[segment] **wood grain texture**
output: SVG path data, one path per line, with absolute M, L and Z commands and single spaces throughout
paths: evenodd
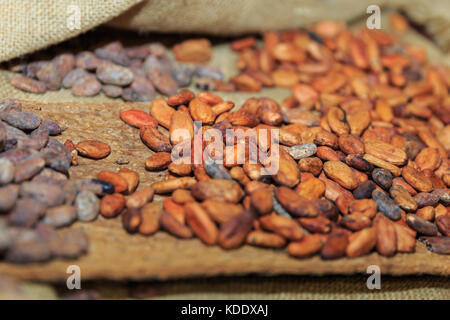
M 187 240 L 179 240 L 162 231 L 151 237 L 127 234 L 122 227 L 120 219 L 106 219 L 99 217 L 94 223 L 77 222 L 75 226 L 84 228 L 90 239 L 90 249 L 87 255 L 78 260 L 57 260 L 44 264 L 14 265 L 0 262 L 0 274 L 12 275 L 20 279 L 57 281 L 67 278 L 66 269 L 70 264 L 80 265 L 83 280 L 93 279 L 132 280 L 153 279 L 163 280 L 167 279 L 224 275 L 234 275 L 255 274 L 271 276 L 279 274 L 312 275 L 366 273 L 367 266 L 374 264 L 380 266 L 382 274 L 399 275 L 426 274 L 441 275 L 450 275 L 450 257 L 429 252 L 422 243 L 418 243 L 416 253 L 412 254 L 398 254 L 392 258 L 386 258 L 374 253 L 364 257 L 339 259 L 334 261 L 324 261 L 317 257 L 300 260 L 289 257 L 284 250 L 261 249 L 248 246 L 227 252 L 219 247 L 207 247 L 197 239 Z M 57 139 L 63 142 L 68 138 L 76 142 L 86 139 L 95 139 L 110 144 L 112 152 L 106 159 L 96 161 L 79 157 L 79 166 L 70 168 L 71 178 L 93 177 L 101 170 L 117 170 L 123 166 L 138 171 L 141 179 L 140 187 L 144 187 L 155 181 L 163 179 L 164 173 L 147 172 L 144 167 L 145 159 L 153 153 L 140 141 L 138 130 L 123 123 L 119 118 L 119 112 L 132 107 L 138 109 L 148 111 L 149 103 L 93 103 L 81 102 L 59 103 L 23 102 L 24 110 L 37 112 L 44 118 L 58 121 L 61 126 L 69 128 Z M 131 163 L 122 166 L 114 163 L 119 158 L 127 158 Z M 161 201 L 161 197 L 156 196 L 155 201 Z

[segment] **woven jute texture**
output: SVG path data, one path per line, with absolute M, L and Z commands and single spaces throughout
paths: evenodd
M 356 1 L 350 0 L 327 1 L 323 0 L 285 0 L 281 1 L 265 0 L 229 0 L 225 1 L 217 0 L 192 0 L 152 1 L 145 0 L 108 24 L 121 28 L 136 29 L 144 31 L 173 32 L 193 32 L 226 35 L 261 31 L 273 29 L 283 29 L 299 27 L 322 20 L 331 19 L 337 19 L 348 21 L 365 14 L 368 6 L 375 3 L 384 4 L 386 1 L 360 0 Z
M 450 51 L 450 0 L 432 0 L 428 1 L 416 0 L 357 0 L 284 0 L 280 2 L 269 0 L 188 0 L 110 0 L 106 1 L 86 0 L 67 0 L 51 1 L 29 0 L 2 0 L 0 4 L 0 62 L 21 56 L 73 37 L 105 23 L 117 28 L 144 31 L 171 32 L 185 32 L 222 35 L 227 35 L 257 32 L 272 29 L 283 29 L 301 27 L 324 19 L 337 19 L 348 21 L 367 16 L 367 6 L 375 4 L 380 6 L 383 11 L 392 8 L 401 8 L 416 21 L 424 25 L 427 32 L 435 37 L 442 49 Z
M 99 290 L 103 296 L 113 298 L 133 297 L 138 298 L 171 299 L 340 299 L 450 299 L 449 278 L 443 277 L 419 276 L 415 277 L 390 277 L 381 275 L 381 290 L 368 290 L 366 286 L 367 276 L 360 275 L 348 277 L 290 277 L 232 277 L 208 279 L 198 279 L 145 283 L 135 283 L 130 286 L 119 283 L 89 283 L 83 288 Z M 70 90 L 64 90 L 38 95 L 27 94 L 15 89 L 9 84 L 10 72 L 0 70 L 0 98 L 13 97 L 23 99 L 39 101 L 76 101 L 105 102 L 111 100 L 102 95 L 92 98 L 77 98 L 71 95 Z M 234 66 L 236 59 L 236 55 L 230 52 L 225 44 L 214 48 L 214 57 L 211 64 L 222 69 L 227 77 L 235 72 Z M 434 44 L 414 33 L 410 33 L 404 37 L 405 41 L 423 46 L 427 49 L 429 58 L 433 61 L 449 61 Z M 55 298 L 54 291 L 45 284 L 42 288 L 31 285 L 31 292 L 26 291 L 28 298 Z M 290 93 L 288 89 L 275 89 L 261 92 L 256 96 L 270 95 L 279 101 Z M 250 95 L 241 93 L 234 93 L 228 97 L 239 105 Z
M 31 0 L 1 0 L 0 5 L 0 62 L 26 54 L 73 37 L 108 21 L 122 13 L 141 0 L 110 0 L 106 1 L 88 0 L 63 0 L 53 1 Z

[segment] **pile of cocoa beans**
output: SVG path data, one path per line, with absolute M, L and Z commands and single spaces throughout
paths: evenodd
M 76 181 L 70 179 L 69 172 L 70 165 L 78 165 L 78 155 L 99 161 L 110 155 L 111 149 L 108 144 L 93 140 L 84 140 L 75 144 L 69 139 L 63 144 L 53 136 L 59 136 L 63 130 L 56 122 L 49 120 L 42 120 L 38 114 L 23 111 L 20 101 L 13 99 L 0 100 L 0 259 L 13 263 L 24 263 L 45 262 L 55 258 L 74 259 L 88 253 L 89 243 L 87 236 L 81 228 L 69 228 L 75 221 L 90 222 L 96 220 L 100 212 L 107 218 L 118 214 L 105 209 L 109 199 L 117 199 L 121 192 L 133 193 L 139 183 L 139 176 L 136 172 L 123 168 L 116 178 L 113 172 L 104 171 L 98 174 L 98 179 L 87 178 Z M 109 207 L 117 208 L 117 201 Z M 62 234 L 55 229 L 64 229 Z M 142 194 L 142 189 L 135 197 Z
M 98 216 L 100 205 L 100 196 L 114 191 L 114 186 L 106 181 L 94 179 L 88 179 L 75 182 L 69 179 L 69 169 L 77 154 L 97 159 L 106 157 L 110 152 L 109 145 L 96 141 L 81 141 L 76 146 L 77 151 L 72 152 L 54 137 L 60 135 L 63 129 L 54 121 L 41 119 L 39 115 L 23 111 L 21 103 L 13 99 L 0 100 L 0 259 L 14 263 L 44 262 L 56 258 L 73 259 L 87 253 L 89 246 L 87 235 L 80 228 L 69 228 L 61 235 L 56 229 L 67 227 L 78 221 L 92 221 Z
M 156 42 L 148 43 L 134 47 L 124 48 L 120 41 L 114 41 L 92 51 L 82 51 L 76 54 L 69 52 L 56 55 L 53 59 L 28 62 L 21 62 L 12 66 L 9 70 L 22 73 L 11 78 L 11 85 L 23 91 L 38 94 L 44 93 L 48 90 L 55 91 L 62 88 L 71 89 L 73 96 L 95 96 L 102 92 L 110 98 L 121 98 L 126 101 L 152 101 L 158 92 L 165 95 L 170 95 L 176 92 L 179 88 L 189 86 L 194 76 L 196 85 L 204 90 L 214 89 L 216 85 L 222 83 L 223 76 L 220 70 L 203 64 L 211 58 L 211 43 L 205 39 L 197 39 L 183 42 L 174 46 L 175 59 L 183 63 L 175 63 L 168 57 L 166 46 Z
M 239 110 L 232 112 L 233 104 L 208 91 L 196 94 L 186 89 L 165 99 L 159 98 L 153 101 L 148 112 L 130 109 L 121 112 L 120 117 L 124 122 L 139 129 L 142 142 L 155 153 L 144 162 L 148 171 L 168 170 L 165 181 L 156 182 L 136 192 L 121 203 L 120 210 L 111 210 L 112 198 L 105 202 L 105 211 L 118 215 L 123 208 L 122 219 L 126 231 L 150 235 L 162 229 L 180 238 L 197 237 L 210 246 L 217 244 L 226 249 L 233 249 L 245 244 L 279 249 L 286 248 L 289 255 L 301 258 L 317 254 L 326 259 L 361 256 L 376 250 L 382 255 L 391 256 L 398 252 L 415 252 L 416 238 L 422 235 L 432 251 L 439 253 L 448 253 L 450 248 L 450 216 L 448 210 L 450 199 L 447 159 L 445 151 L 429 128 L 403 126 L 405 120 L 426 124 L 425 120 L 395 117 L 395 124 L 371 119 L 376 110 L 356 108 L 354 116 L 357 121 L 350 121 L 343 109 L 337 105 L 330 105 L 326 111 L 308 107 L 280 105 L 271 98 L 249 98 Z M 268 148 L 261 137 L 278 132 L 277 137 Z M 223 142 L 222 149 L 216 145 L 208 150 L 217 141 L 210 139 L 211 129 Z M 152 201 L 154 193 L 168 196 L 161 205 Z M 271 173 L 267 170 L 275 160 L 279 169 Z M 193 160 L 196 152 L 200 152 L 200 164 Z M 356 97 L 346 97 L 355 103 L 361 100 Z M 252 146 L 256 147 L 256 153 L 264 155 L 255 158 Z M 257 133 L 256 139 L 250 139 L 252 131 Z M 244 157 L 241 163 L 238 158 L 240 154 Z M 118 182 L 102 178 L 114 184 Z

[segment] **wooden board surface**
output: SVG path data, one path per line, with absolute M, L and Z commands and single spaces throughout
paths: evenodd
M 422 243 L 418 243 L 416 253 L 412 254 L 398 254 L 392 258 L 386 258 L 374 253 L 368 256 L 351 259 L 345 258 L 333 261 L 324 261 L 317 257 L 300 260 L 291 258 L 282 250 L 261 249 L 249 246 L 245 246 L 237 250 L 225 251 L 218 247 L 209 247 L 201 243 L 198 239 L 179 240 L 162 231 L 151 237 L 128 234 L 123 230 L 120 219 L 109 220 L 99 217 L 95 222 L 89 223 L 76 222 L 75 226 L 82 226 L 90 237 L 90 249 L 88 254 L 78 260 L 57 260 L 44 264 L 14 265 L 0 262 L 0 273 L 12 275 L 20 279 L 56 281 L 67 278 L 66 268 L 73 264 L 80 266 L 83 279 L 103 279 L 126 280 L 156 279 L 161 280 L 178 278 L 229 275 L 257 274 L 264 275 L 288 274 L 305 275 L 343 274 L 366 273 L 368 265 L 378 265 L 381 269 L 382 274 L 399 275 L 424 274 L 450 275 L 450 256 L 439 255 L 429 252 Z M 163 178 L 164 173 L 151 173 L 144 170 L 144 160 L 153 153 L 140 141 L 138 131 L 123 123 L 119 118 L 120 111 L 131 107 L 148 111 L 149 103 L 130 104 L 121 102 L 115 103 L 56 103 L 24 102 L 24 109 L 38 113 L 45 119 L 55 120 L 68 129 L 58 139 L 63 142 L 67 139 L 72 139 L 75 143 L 85 139 L 95 139 L 111 144 L 112 154 L 105 159 L 96 161 L 79 157 L 80 166 L 70 168 L 71 178 L 94 177 L 99 170 L 118 170 L 121 166 L 139 171 L 141 180 L 140 188 Z M 130 163 L 123 166 L 114 163 L 119 158 L 128 158 Z M 155 201 L 163 199 L 156 195 Z

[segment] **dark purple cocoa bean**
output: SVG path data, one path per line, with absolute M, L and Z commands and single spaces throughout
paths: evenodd
M 56 65 L 57 64 L 55 64 L 51 62 L 47 62 L 42 66 L 38 72 L 37 71 L 36 77 L 46 85 L 47 89 L 54 91 L 58 90 L 61 86 L 62 78 L 59 73 L 59 71 Z
M 19 186 L 10 184 L 11 185 L 3 186 L 5 187 L 0 187 L 0 212 L 7 212 L 11 210 L 14 206 L 19 195 Z
M 184 87 L 189 86 L 192 80 L 193 74 L 195 69 L 185 64 L 180 64 L 176 66 L 175 67 L 172 72 L 172 75 L 179 87 Z
M 114 85 L 103 85 L 102 88 L 103 93 L 107 96 L 112 98 L 116 98 L 121 96 L 123 90 L 122 87 Z
M 12 62 L 8 64 L 8 70 L 15 73 L 24 73 L 26 69 L 27 65 L 26 62 Z
M 109 50 L 111 49 L 104 47 L 106 48 L 99 48 L 95 50 L 95 55 L 100 58 L 102 59 L 109 60 L 115 63 L 116 64 L 124 66 L 128 66 L 132 63 L 130 58 L 125 51 L 121 50 L 119 51 L 113 50 Z
M 381 187 L 385 190 L 389 190 L 389 189 L 392 185 L 393 176 L 391 172 L 385 169 L 381 168 L 375 168 L 372 172 L 372 177 L 375 182 Z
M 63 173 L 67 173 L 70 167 L 72 158 L 70 153 L 64 146 L 64 145 L 54 138 L 50 137 L 46 147 L 41 150 L 40 152 L 45 161 L 47 166 L 53 169 Z
M 150 54 L 156 57 L 161 57 L 166 54 L 167 49 L 166 48 L 164 45 L 158 42 L 153 42 L 155 43 L 150 43 L 146 46 L 148 46 L 149 54 Z
M 41 124 L 40 124 L 39 128 L 44 128 L 48 130 L 49 135 L 51 135 L 52 136 L 61 134 L 62 130 L 60 126 L 55 121 L 49 120 L 42 120 Z
M 44 204 L 48 207 L 51 207 L 59 205 L 63 203 L 65 198 L 63 191 L 59 186 L 44 183 L 32 182 L 24 182 L 20 187 L 19 193 L 21 197 L 26 198 L 32 198 Z
M 373 169 L 373 165 L 369 162 L 364 159 L 360 156 L 359 156 L 351 154 L 347 156 L 346 155 L 345 161 L 348 165 L 356 169 L 366 172 L 371 172 Z
M 0 253 L 2 253 L 6 251 L 10 246 L 12 241 L 10 233 L 8 228 L 3 220 L 0 220 Z
M 29 228 L 33 227 L 44 214 L 47 207 L 42 203 L 36 200 L 29 198 L 24 198 L 17 201 L 15 206 L 8 218 L 8 223 L 13 226 Z
M 220 179 L 233 180 L 233 179 L 227 169 L 222 165 L 217 163 L 213 160 L 205 160 L 204 164 L 204 168 L 206 172 L 211 178 L 216 179 Z
M 79 68 L 87 70 L 95 70 L 100 63 L 99 59 L 95 56 L 95 54 L 89 51 L 83 51 L 76 55 L 75 60 L 75 64 L 77 68 Z
M 195 68 L 195 74 L 199 77 L 205 77 L 216 80 L 222 80 L 225 78 L 224 77 L 221 71 L 217 68 L 211 66 L 198 64 Z
M 30 140 L 30 138 L 21 130 L 9 125 L 2 121 L 0 121 L 6 129 L 6 139 L 4 147 L 5 150 L 10 150 L 15 148 L 19 148 L 23 146 L 23 141 Z
M 50 168 L 44 168 L 44 169 L 32 179 L 32 182 L 44 183 L 57 185 L 61 187 L 62 187 L 66 184 L 68 180 L 67 176 L 62 173 L 61 173 Z
M 96 76 L 102 83 L 115 85 L 120 86 L 124 86 L 128 85 L 132 82 L 134 78 L 133 74 L 130 69 L 115 64 L 109 63 L 104 63 L 99 66 L 96 71 Z
M 42 67 L 49 62 L 45 61 L 36 61 L 28 64 L 25 69 L 23 75 L 30 78 L 36 78 L 37 74 Z
M 33 230 L 24 230 L 19 232 L 15 236 L 10 247 L 5 256 L 5 260 L 14 263 L 20 264 L 25 263 L 38 262 L 42 262 L 46 261 L 50 259 L 52 254 L 47 242 L 42 238 Z
M 423 242 L 427 247 L 429 251 L 439 254 L 444 254 L 449 255 L 450 253 L 450 237 L 440 236 L 436 237 L 421 237 L 420 236 L 419 241 Z
M 0 158 L 0 186 L 3 185 L 10 183 L 14 178 L 15 168 L 15 166 L 13 162 L 5 158 Z
M 7 159 L 11 161 L 15 164 L 37 154 L 38 153 L 35 149 L 27 148 L 17 148 L 19 149 L 15 149 L 9 150 L 0 154 L 0 158 Z
M 47 129 L 41 125 L 36 129 L 34 130 L 30 133 L 30 138 L 35 141 L 38 147 L 38 151 L 39 150 L 43 148 L 47 145 L 49 138 L 49 133 Z
M 338 219 L 339 213 L 338 209 L 337 208 L 333 202 L 327 199 L 320 199 L 315 201 L 315 204 L 319 213 L 319 215 L 324 217 L 332 221 L 336 221 Z
M 67 205 L 62 205 L 56 207 L 50 208 L 45 212 L 45 216 L 42 222 L 51 226 L 55 228 L 59 228 L 71 225 L 77 218 L 77 211 L 75 207 Z
M 155 89 L 153 85 L 145 76 L 141 75 L 135 75 L 135 76 L 134 80 L 130 86 L 130 88 L 133 92 L 133 93 L 135 100 L 132 101 L 146 102 L 154 99 L 156 93 Z
M 150 50 L 148 44 L 144 44 L 144 45 L 137 46 L 129 48 L 128 47 L 125 51 L 127 55 L 130 59 L 144 59 L 150 54 Z
M 408 214 L 406 217 L 406 221 L 407 225 L 417 232 L 423 234 L 427 236 L 435 236 L 438 234 L 438 230 L 435 224 L 432 223 L 414 214 Z
M 143 61 L 139 59 L 132 59 L 130 64 L 129 67 L 132 68 L 141 68 L 143 64 Z
M 146 73 L 147 77 L 158 91 L 166 95 L 170 95 L 174 94 L 178 90 L 178 86 L 176 82 L 173 78 L 171 73 L 171 69 L 167 69 L 167 68 L 161 60 L 153 56 L 148 56 L 144 63 L 143 67 Z
M 427 206 L 434 206 L 439 202 L 440 198 L 438 194 L 436 193 L 431 193 L 421 192 L 414 196 L 414 200 L 415 200 L 419 208 L 421 208 Z
M 133 102 L 137 101 L 138 97 L 137 93 L 133 91 L 130 87 L 128 87 L 123 89 L 121 96 L 124 101 Z
M 373 181 L 369 180 L 367 180 L 360 184 L 357 188 L 353 190 L 353 196 L 357 199 L 368 199 L 372 197 L 372 192 L 376 189 L 376 185 Z
M 33 113 L 27 112 L 8 112 L 2 114 L 1 119 L 8 124 L 12 126 L 21 130 L 31 130 L 35 129 L 39 126 L 41 122 L 41 118 L 37 115 Z
M 56 68 L 61 79 L 62 79 L 74 68 L 75 64 L 75 58 L 73 54 L 69 53 L 64 53 L 56 56 L 52 61 Z
M 101 84 L 94 75 L 90 74 L 89 74 L 80 78 L 73 84 L 72 89 L 72 94 L 76 96 L 94 96 L 98 94 L 101 90 Z
M 7 131 L 6 126 L 2 123 L 4 122 L 0 121 L 0 152 L 3 151 L 4 148 L 6 144 L 7 138 Z
M 79 257 L 87 253 L 89 249 L 89 243 L 88 238 L 85 232 L 79 228 L 77 229 L 72 229 L 65 233 L 62 240 L 62 244 L 55 253 L 56 256 L 67 259 L 74 259 Z
M 61 237 L 52 226 L 41 223 L 37 223 L 39 224 L 35 227 L 35 231 L 38 237 L 46 243 L 50 250 L 52 257 L 57 257 L 58 255 L 57 254 L 61 249 L 63 245 L 63 241 Z
M 83 69 L 79 68 L 77 68 L 72 70 L 63 78 L 62 82 L 62 86 L 67 89 L 68 88 L 72 88 L 74 84 L 80 81 L 80 79 L 84 78 L 89 75 L 89 73 Z
M 23 161 L 18 163 L 15 170 L 14 181 L 16 183 L 20 183 L 30 179 L 40 172 L 44 168 L 45 164 L 45 160 L 38 156 L 33 156 Z
M 445 205 L 446 206 L 450 206 L 450 190 L 448 189 L 435 189 L 435 190 L 431 192 L 431 194 L 439 197 L 439 201 Z
M 385 216 L 392 220 L 399 220 L 401 217 L 401 211 L 400 207 L 396 204 L 394 200 L 392 199 L 386 194 L 381 191 L 377 190 L 374 190 L 372 194 L 372 198 L 376 203 L 378 211 L 382 212 Z
M 73 205 L 74 202 L 78 194 L 78 190 L 75 182 L 70 180 L 64 184 L 63 189 L 65 196 L 64 204 L 69 205 Z

